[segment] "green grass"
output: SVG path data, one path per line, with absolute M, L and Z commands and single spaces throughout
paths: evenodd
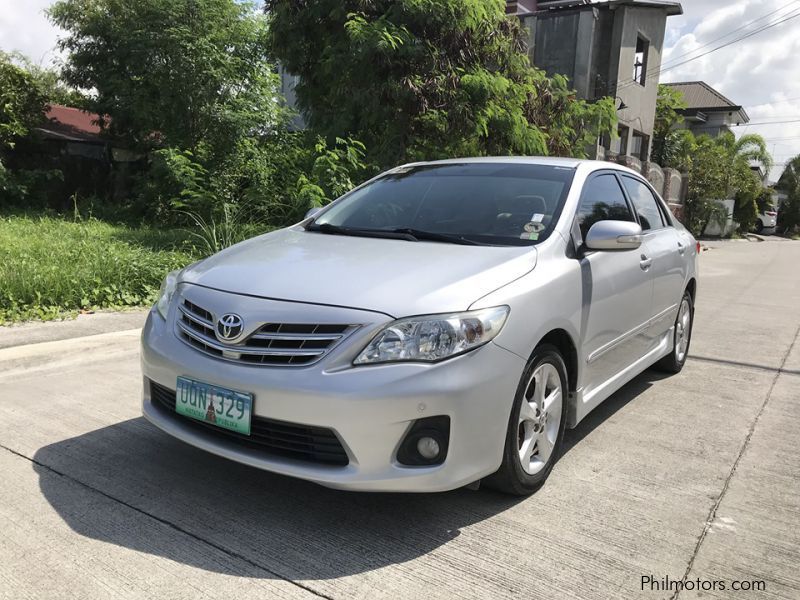
M 200 257 L 187 232 L 179 231 L 165 231 L 147 228 L 131 228 L 92 220 L 73 223 L 56 217 L 0 217 L 0 324 L 29 319 L 51 319 L 75 313 L 81 309 L 118 308 L 148 305 L 155 301 L 161 280 L 168 271 L 187 265 Z

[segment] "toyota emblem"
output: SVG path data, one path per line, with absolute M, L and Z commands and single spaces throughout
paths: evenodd
M 236 339 L 242 334 L 243 328 L 243 320 L 238 314 L 228 313 L 219 318 L 217 324 L 217 336 L 222 341 L 231 341 Z

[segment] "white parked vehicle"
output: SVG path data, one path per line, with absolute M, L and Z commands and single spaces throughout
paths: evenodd
M 167 277 L 142 335 L 143 414 L 166 433 L 212 453 L 259 468 L 349 490 L 425 492 L 449 490 L 481 480 L 512 494 L 530 494 L 546 479 L 558 457 L 564 433 L 619 388 L 653 364 L 676 374 L 683 368 L 689 348 L 697 283 L 697 244 L 641 175 L 617 164 L 552 158 L 479 158 L 407 165 L 380 175 L 297 224 L 241 243 Z
M 777 219 L 778 213 L 776 209 L 769 208 L 759 214 L 755 226 L 756 233 L 761 233 L 767 230 L 774 232 L 777 225 Z

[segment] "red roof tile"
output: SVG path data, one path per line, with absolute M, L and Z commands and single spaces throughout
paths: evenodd
M 98 114 L 88 112 L 75 108 L 54 104 L 49 106 L 46 116 L 49 121 L 38 129 L 48 138 L 72 141 L 103 142 L 105 141 L 101 134 L 102 130 L 99 124 L 100 118 Z

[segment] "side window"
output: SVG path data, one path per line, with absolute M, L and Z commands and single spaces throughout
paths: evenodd
M 622 178 L 625 187 L 632 201 L 639 218 L 643 232 L 644 231 L 659 229 L 666 225 L 664 219 L 651 190 L 646 185 L 639 181 L 630 177 L 624 176 Z
M 613 174 L 602 174 L 588 181 L 584 187 L 583 194 L 576 215 L 576 219 L 581 231 L 584 240 L 590 228 L 594 223 L 605 220 L 635 221 L 628 204 L 616 178 Z

